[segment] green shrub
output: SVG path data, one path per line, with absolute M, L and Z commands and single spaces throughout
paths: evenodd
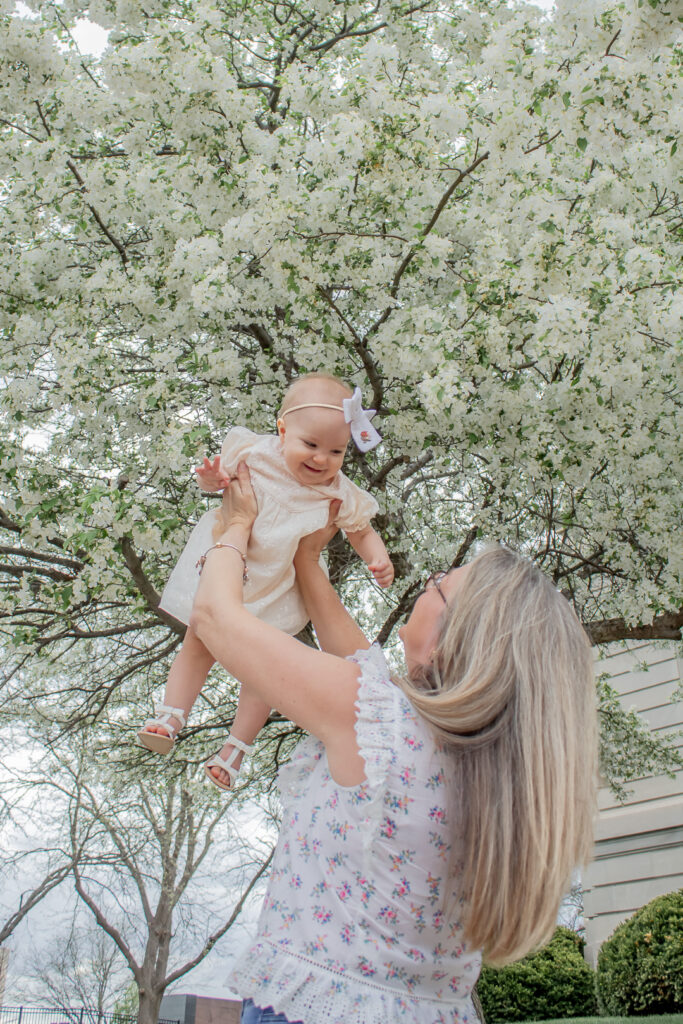
M 599 952 L 596 979 L 601 1013 L 639 1015 L 683 1011 L 683 889 L 656 898 L 619 926 L 610 938 L 604 942 Z
M 487 1024 L 593 1015 L 596 1009 L 594 973 L 582 957 L 584 942 L 575 932 L 558 926 L 549 944 L 518 962 L 501 968 L 484 967 L 478 985 L 478 990 Z

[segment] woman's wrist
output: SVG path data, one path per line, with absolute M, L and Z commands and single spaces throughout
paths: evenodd
M 218 542 L 225 544 L 231 544 L 236 546 L 245 557 L 246 555 L 249 538 L 251 531 L 251 524 L 243 523 L 237 521 L 231 523 L 218 538 Z

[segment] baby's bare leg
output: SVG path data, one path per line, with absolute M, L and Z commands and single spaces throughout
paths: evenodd
M 181 708 L 187 717 L 203 686 L 214 662 L 214 658 L 197 636 L 192 627 L 188 627 L 183 643 L 171 666 L 167 680 L 163 703 L 168 706 Z M 169 723 L 178 732 L 181 723 L 172 716 Z M 149 725 L 148 732 L 166 732 L 162 727 Z
M 232 724 L 231 735 L 248 745 L 252 743 L 269 717 L 271 709 L 270 705 L 258 698 L 248 686 L 241 687 L 237 710 Z M 234 749 L 235 755 L 231 765 L 238 770 L 243 758 L 243 752 L 235 749 L 228 739 L 219 753 L 221 757 L 227 760 Z M 230 777 L 226 771 L 217 766 L 211 766 L 209 770 L 214 777 L 226 785 L 230 785 Z

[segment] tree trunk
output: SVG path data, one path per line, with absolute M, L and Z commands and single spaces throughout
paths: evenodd
M 163 995 L 163 990 L 159 991 L 155 991 L 150 983 L 150 985 L 141 986 L 139 990 L 139 1000 L 137 1024 L 158 1024 L 160 1006 Z

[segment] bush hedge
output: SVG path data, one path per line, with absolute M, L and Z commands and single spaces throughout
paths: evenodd
M 594 973 L 582 957 L 584 942 L 574 931 L 558 926 L 549 944 L 519 961 L 501 968 L 484 967 L 478 983 L 478 991 L 487 1023 L 545 1020 L 556 1018 L 590 1016 L 596 1013 Z
M 608 940 L 604 942 L 599 952 L 596 979 L 600 1013 L 638 1015 L 661 1013 L 673 1013 L 683 1010 L 683 889 L 656 898 L 619 926 Z

